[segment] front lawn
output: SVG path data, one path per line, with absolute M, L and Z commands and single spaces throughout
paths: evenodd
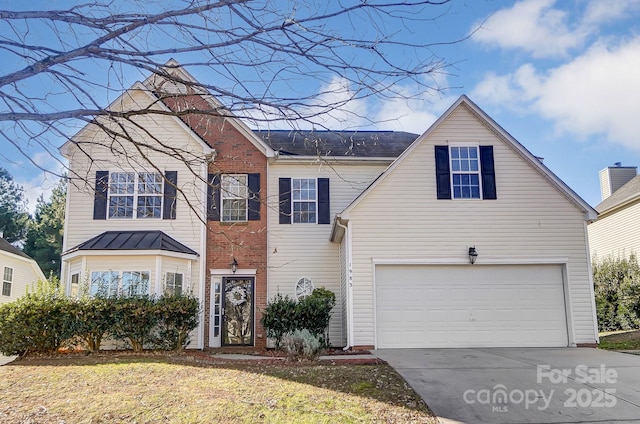
M 599 347 L 603 349 L 614 350 L 640 350 L 640 330 L 631 330 L 633 331 L 618 332 L 605 335 L 601 335 Z
M 0 367 L 0 423 L 159 423 L 349 423 L 372 422 L 399 423 L 437 423 L 421 400 L 392 368 L 386 365 L 294 364 L 276 361 L 258 361 L 199 363 L 184 357 L 147 357 L 100 355 L 99 356 L 24 360 Z

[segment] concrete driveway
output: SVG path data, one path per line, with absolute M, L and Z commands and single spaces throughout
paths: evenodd
M 480 348 L 476 349 L 385 349 L 373 351 L 374 355 L 386 361 L 411 385 L 443 423 L 640 423 L 640 356 L 586 348 Z

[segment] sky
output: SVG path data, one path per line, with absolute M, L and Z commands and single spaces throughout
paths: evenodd
M 422 133 L 462 94 L 466 95 L 536 156 L 543 157 L 545 165 L 593 207 L 601 201 L 598 176 L 600 170 L 621 161 L 624 166 L 640 166 L 640 0 L 454 0 L 445 13 L 429 26 L 429 33 L 411 32 L 407 36 L 462 41 L 433 47 L 433 52 L 451 64 L 431 78 L 443 90 L 408 100 L 357 100 L 348 106 L 358 114 L 337 112 L 325 118 L 325 125 L 332 128 L 390 129 Z M 57 179 L 40 171 L 8 146 L 0 145 L 0 150 L 6 159 L 3 165 L 25 189 L 31 211 L 40 193 L 47 196 Z M 46 167 L 60 167 L 48 152 L 30 152 L 30 158 Z M 344 92 L 344 81 L 336 77 L 323 86 L 330 102 L 332 93 Z M 395 88 L 411 96 L 414 88 L 408 83 Z M 208 75 L 187 68 L 200 80 Z M 141 76 L 135 76 L 123 83 L 130 84 Z M 8 0 L 0 9 L 17 3 Z M 388 31 L 405 31 L 401 26 Z M 366 121 L 357 116 L 369 116 Z

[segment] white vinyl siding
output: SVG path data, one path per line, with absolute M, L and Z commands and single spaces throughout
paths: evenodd
M 204 244 L 202 239 L 206 202 L 206 187 L 202 178 L 206 179 L 207 171 L 204 161 L 204 147 L 178 118 L 160 114 L 146 114 L 134 117 L 135 125 L 121 122 L 132 139 L 148 143 L 151 147 L 140 146 L 140 155 L 133 156 L 130 152 L 137 152 L 137 148 L 123 141 L 118 149 L 112 149 L 113 140 L 101 130 L 89 124 L 74 137 L 74 141 L 82 144 L 82 151 L 71 145 L 68 150 L 69 176 L 79 176 L 71 180 L 68 186 L 63 252 L 68 250 L 106 231 L 136 231 L 159 230 L 200 254 L 186 271 L 187 260 L 177 260 L 181 269 L 169 268 L 168 262 L 174 259 L 161 256 L 114 256 L 112 252 L 101 257 L 86 255 L 84 267 L 80 256 L 63 262 L 63 280 L 68 289 L 72 273 L 79 273 L 81 285 L 89 283 L 91 270 L 150 271 L 150 293 L 160 293 L 162 284 L 156 269 L 158 263 L 165 264 L 163 270 L 183 273 L 185 289 L 198 296 L 204 282 L 201 269 L 206 256 L 202 250 Z M 96 171 L 129 172 L 133 169 L 138 173 L 147 172 L 164 174 L 169 171 L 177 171 L 176 219 L 110 219 L 98 221 L 93 219 L 94 193 Z M 128 110 L 132 108 L 148 107 L 150 98 L 138 89 L 124 93 L 121 100 L 115 102 L 110 108 Z M 155 143 L 154 138 L 166 146 L 170 146 L 183 156 L 182 160 L 165 154 L 166 149 Z M 192 332 L 190 348 L 197 347 L 199 331 Z M 107 127 L 120 131 L 115 124 L 105 123 Z M 146 262 L 138 264 L 142 257 Z
M 269 230 L 267 235 L 268 245 L 268 300 L 278 293 L 295 298 L 295 288 L 297 281 L 304 275 L 314 282 L 314 287 L 323 287 L 336 293 L 336 305 L 333 311 L 330 326 L 330 341 L 333 345 L 340 346 L 344 345 L 343 324 L 343 305 L 341 282 L 339 244 L 329 242 L 332 225 L 279 225 L 278 206 L 278 185 L 279 178 L 307 178 L 311 176 L 330 179 L 330 217 L 340 212 L 360 194 L 386 167 L 389 163 L 371 164 L 333 163 L 329 165 L 319 164 L 316 160 L 301 161 L 295 162 L 283 161 L 270 165 L 268 190 L 269 196 L 268 214 Z
M 635 203 L 617 210 L 614 213 L 601 215 L 598 220 L 588 225 L 589 244 L 592 257 L 601 260 L 608 257 L 619 258 L 628 257 L 631 253 L 640 254 L 640 226 L 638 226 L 638 218 L 640 215 L 640 201 L 636 201 Z
M 585 217 L 583 212 L 516 152 L 476 119 L 466 107 L 461 106 L 448 117 L 354 208 L 349 217 L 352 228 L 352 252 L 355 344 L 369 346 L 375 343 L 374 313 L 373 260 L 405 261 L 457 261 L 468 264 L 468 247 L 475 246 L 478 253 L 477 266 L 483 262 L 504 260 L 530 262 L 542 257 L 567 261 L 566 270 L 570 301 L 573 339 L 577 343 L 594 343 L 596 338 L 585 233 Z M 434 145 L 444 145 L 453 140 L 462 142 L 472 140 L 482 145 L 493 145 L 498 200 L 474 202 L 472 208 L 468 202 L 445 202 L 436 200 Z M 413 199 L 407 207 L 406 199 Z
M 0 278 L 0 304 L 12 302 L 25 295 L 28 287 L 30 290 L 34 284 L 39 280 L 44 280 L 45 277 L 35 261 L 27 258 L 3 251 L 0 251 Z M 10 283 L 10 292 L 9 296 L 3 295 L 2 292 L 5 280 Z M 4 278 L 5 269 L 11 269 L 11 281 Z
M 72 149 L 69 161 L 69 174 L 82 176 L 71 181 L 68 187 L 68 206 L 66 212 L 64 245 L 62 250 L 65 251 L 106 231 L 112 230 L 125 231 L 161 230 L 171 237 L 200 254 L 200 258 L 205 258 L 201 249 L 201 227 L 203 223 L 196 213 L 204 214 L 204 206 L 206 202 L 206 194 L 203 183 L 193 174 L 201 171 L 197 161 L 202 157 L 202 146 L 173 117 L 149 114 L 136 117 L 136 122 L 149 133 L 129 124 L 124 124 L 132 137 L 151 144 L 150 137 L 156 137 L 160 142 L 171 146 L 187 155 L 185 161 L 193 163 L 191 167 L 182 161 L 150 148 L 140 147 L 146 158 L 125 158 L 124 154 L 111 149 L 110 139 L 95 127 L 88 126 L 75 137 L 84 142 L 82 151 Z M 122 171 L 131 171 L 122 164 L 136 163 L 136 173 L 177 171 L 178 187 L 176 210 L 176 219 L 171 220 L 159 219 L 110 219 L 96 223 L 93 216 L 95 172 L 99 170 L 114 172 L 123 167 Z M 148 98 L 134 90 L 131 98 L 125 99 L 125 109 L 129 101 L 146 102 Z M 195 282 L 200 280 L 200 267 L 194 265 L 191 280 Z M 122 152 L 136 152 L 133 146 L 122 145 Z M 65 285 L 69 282 L 70 274 L 65 272 Z M 104 138 L 106 144 L 100 145 L 97 140 Z M 190 208 L 202 208 L 195 211 Z M 87 159 L 87 155 L 91 156 L 92 160 Z

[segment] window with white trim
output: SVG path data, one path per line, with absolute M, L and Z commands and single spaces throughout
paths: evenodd
M 79 275 L 80 274 L 76 273 L 71 275 L 70 294 L 73 297 L 77 297 L 79 294 Z
M 450 146 L 451 179 L 453 199 L 481 199 L 480 172 L 480 168 L 478 152 L 478 147 L 474 146 Z
M 291 180 L 292 186 L 292 209 L 293 223 L 316 223 L 317 209 L 317 192 L 316 179 L 294 179 Z
M 224 222 L 242 222 L 247 221 L 247 207 L 249 194 L 248 185 L 248 174 L 225 174 L 221 176 L 221 189 L 222 209 L 221 220 Z
M 13 268 L 8 267 L 4 267 L 3 275 L 2 294 L 4 296 L 11 296 L 11 292 L 13 280 Z
M 146 271 L 125 271 L 121 273 L 118 271 L 92 271 L 89 292 L 91 296 L 111 297 L 120 294 L 127 296 L 149 295 L 149 289 L 150 273 Z
M 183 274 L 179 273 L 170 272 L 166 272 L 165 277 L 165 288 L 164 293 L 170 295 L 181 295 L 183 288 Z
M 162 206 L 164 178 L 161 173 L 145 172 L 138 173 L 132 172 L 111 172 L 109 176 L 108 199 L 108 218 L 113 219 L 125 218 L 129 219 L 162 218 Z

